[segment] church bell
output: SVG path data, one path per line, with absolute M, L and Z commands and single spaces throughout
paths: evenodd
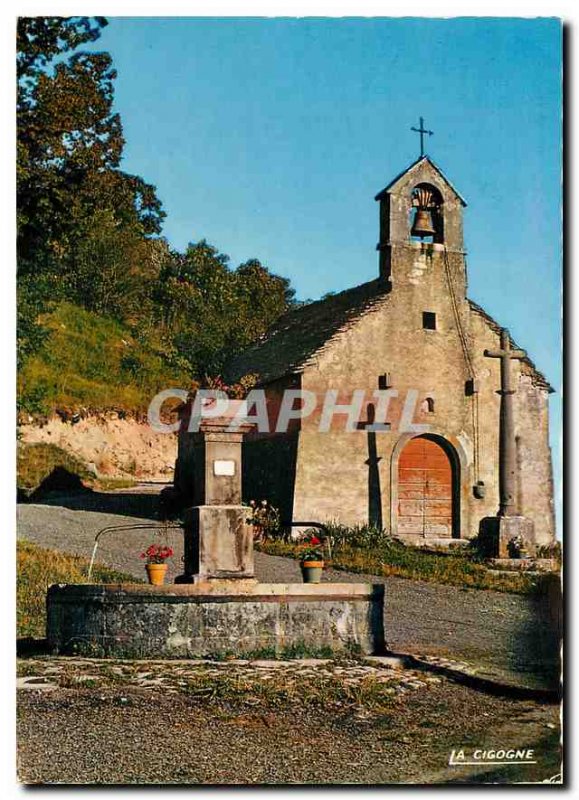
M 434 236 L 435 232 L 433 225 L 431 212 L 423 208 L 418 208 L 414 220 L 411 231 L 411 236 L 422 238 L 428 236 Z

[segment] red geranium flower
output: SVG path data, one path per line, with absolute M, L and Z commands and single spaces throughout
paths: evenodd
M 153 543 L 147 548 L 145 552 L 141 553 L 141 558 L 146 558 L 148 564 L 162 564 L 167 559 L 173 556 L 174 551 L 171 547 L 164 545 L 160 545 Z

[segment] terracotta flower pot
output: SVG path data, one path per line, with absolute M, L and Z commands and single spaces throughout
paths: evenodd
M 324 560 L 319 561 L 305 561 L 301 563 L 302 574 L 304 583 L 320 583 L 324 565 Z
M 160 564 L 145 564 L 149 583 L 152 585 L 159 586 L 164 584 L 165 577 L 167 570 L 167 564 L 164 563 Z

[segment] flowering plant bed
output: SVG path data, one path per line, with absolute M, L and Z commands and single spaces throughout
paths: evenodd
M 396 541 L 386 531 L 368 526 L 354 526 L 349 528 L 338 523 L 326 522 L 328 534 L 325 542 L 332 547 L 324 566 L 334 569 L 383 577 L 394 576 L 467 588 L 487 589 L 524 595 L 531 595 L 543 592 L 543 580 L 546 576 L 527 575 L 525 571 L 518 570 L 515 574 L 506 575 L 489 569 L 471 549 L 465 547 L 447 554 L 427 552 Z M 256 542 L 257 549 L 268 554 L 296 558 L 301 562 L 306 549 L 302 543 L 274 539 Z
M 259 503 L 253 499 L 249 503 L 249 514 L 246 521 L 253 526 L 255 541 L 263 541 L 276 538 L 280 533 L 280 517 L 279 510 L 274 506 L 270 504 L 267 500 L 263 500 Z

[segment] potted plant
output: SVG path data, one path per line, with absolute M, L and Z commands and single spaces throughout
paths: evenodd
M 529 553 L 527 545 L 524 539 L 521 535 L 517 535 L 509 540 L 507 547 L 510 557 L 516 559 L 528 558 Z
M 300 564 L 304 583 L 320 583 L 322 574 L 324 566 L 324 560 L 321 540 L 314 535 L 311 535 L 304 545 L 300 558 Z
M 163 585 L 167 569 L 166 560 L 173 556 L 173 550 L 170 546 L 153 543 L 141 554 L 141 558 L 146 559 L 146 570 L 149 582 L 152 585 L 158 586 Z

